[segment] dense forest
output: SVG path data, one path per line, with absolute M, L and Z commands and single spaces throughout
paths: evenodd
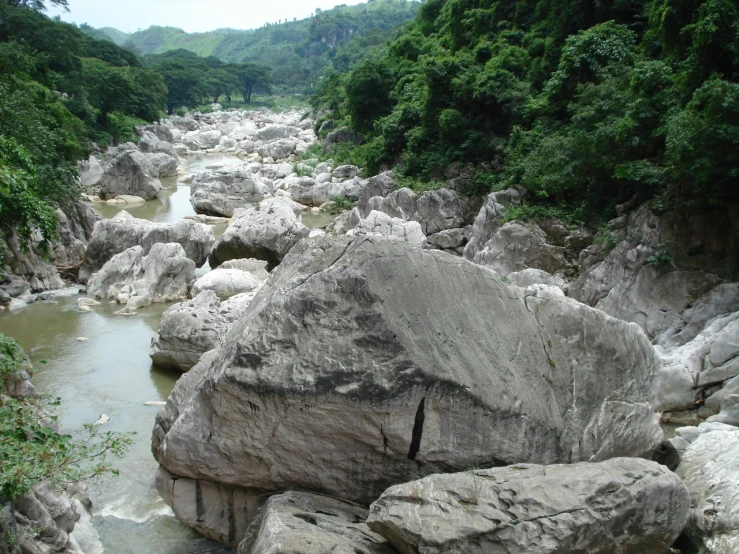
M 401 172 L 427 181 L 440 178 L 452 163 L 473 163 L 477 173 L 467 192 L 473 195 L 518 184 L 526 189 L 533 214 L 559 215 L 586 221 L 614 214 L 614 206 L 635 197 L 645 199 L 661 195 L 660 202 L 697 206 L 736 202 L 739 178 L 739 12 L 734 0 L 541 0 L 537 2 L 488 0 L 428 0 L 412 25 L 389 44 L 382 59 L 367 59 L 350 72 L 326 78 L 311 101 L 317 110 L 334 110 L 327 118 L 354 127 L 366 140 L 351 156 L 373 169 L 396 165 Z
M 253 63 L 271 67 L 277 91 L 305 91 L 323 75 L 333 70 L 343 72 L 352 69 L 355 61 L 363 56 L 369 48 L 384 44 L 398 27 L 415 17 L 421 2 L 406 0 L 371 0 L 366 3 L 353 6 L 342 5 L 326 11 L 317 10 L 309 19 L 282 21 L 252 30 L 222 29 L 205 33 L 187 33 L 177 28 L 153 26 L 148 29 L 127 35 L 113 28 L 94 29 L 86 25 L 79 26 L 82 30 L 98 38 L 108 37 L 120 45 L 145 56 L 180 49 L 188 50 L 202 57 L 215 57 L 232 64 Z

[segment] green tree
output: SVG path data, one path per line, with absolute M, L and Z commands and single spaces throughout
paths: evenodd
M 271 87 L 272 81 L 270 68 L 256 64 L 250 63 L 246 63 L 238 66 L 236 75 L 240 83 L 244 102 L 250 103 L 252 95 L 255 89 L 260 89 L 267 93 L 271 92 Z

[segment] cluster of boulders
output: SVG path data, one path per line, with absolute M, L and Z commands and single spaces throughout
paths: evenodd
M 247 553 L 340 551 L 370 553 L 517 552 L 665 552 L 678 536 L 709 553 L 736 551 L 737 469 L 728 456 L 736 456 L 739 418 L 739 284 L 731 282 L 736 274 L 737 215 L 731 207 L 694 217 L 683 212 L 663 215 L 652 205 L 628 205 L 597 235 L 555 219 L 514 219 L 523 192 L 513 187 L 476 200 L 461 195 L 455 178 L 442 188 L 417 192 L 401 186 L 391 170 L 365 179 L 358 167 L 304 156 L 315 139 L 311 121 L 296 114 L 231 111 L 169 119 L 141 129 L 140 146 L 111 152 L 104 168 L 91 160 L 81 177 L 121 204 L 155 196 L 156 179 L 186 166 L 180 159 L 211 153 L 238 157 L 242 162 L 187 177 L 196 218 L 162 224 L 135 219 L 125 211 L 90 228 L 78 277 L 87 284 L 88 297 L 120 302 L 124 315 L 150 303 L 180 301 L 165 312 L 149 353 L 155 364 L 186 371 L 157 417 L 151 448 L 160 465 L 156 485 L 179 519 L 205 535 Z M 352 205 L 321 230 L 308 229 L 302 215 Z M 29 288 L 14 280 L 0 288 L 0 304 L 17 301 Z M 661 443 L 660 414 L 665 422 L 704 424 L 680 429 L 671 443 Z M 228 227 L 217 241 L 208 222 L 227 217 Z M 196 277 L 195 270 L 207 261 L 212 271 Z
M 300 552 L 337 547 L 363 552 L 469 551 L 477 543 L 506 552 L 612 551 L 614 543 L 624 552 L 664 552 L 680 533 L 688 516 L 689 492 L 676 476 L 659 464 L 632 457 L 651 456 L 662 436 L 653 406 L 659 362 L 642 330 L 568 298 L 558 288 L 536 285 L 525 289 L 509 286 L 493 271 L 463 259 L 396 240 L 371 236 L 319 237 L 298 241 L 254 296 L 227 335 L 196 346 L 201 349 L 216 343 L 180 381 L 157 418 L 152 449 L 161 466 L 157 479 L 159 489 L 179 519 L 205 535 L 248 552 L 278 551 L 286 543 Z M 223 319 L 214 295 L 201 294 L 190 305 L 207 304 L 211 320 Z M 189 318 L 184 305 L 172 318 Z

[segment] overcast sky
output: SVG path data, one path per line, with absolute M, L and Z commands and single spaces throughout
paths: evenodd
M 301 19 L 307 17 L 317 8 L 326 10 L 340 4 L 355 5 L 361 3 L 361 0 L 180 0 L 68 0 L 70 12 L 65 13 L 57 9 L 49 9 L 48 15 L 61 15 L 62 20 L 79 24 L 86 23 L 94 27 L 113 27 L 126 32 L 133 32 L 153 25 L 179 27 L 188 32 L 199 32 L 228 27 L 238 29 L 248 29 L 257 28 L 268 22 L 273 23 L 283 20 Z

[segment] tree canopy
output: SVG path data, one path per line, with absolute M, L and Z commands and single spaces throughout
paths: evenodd
M 397 163 L 399 172 L 425 179 L 437 178 L 453 161 L 474 164 L 478 171 L 471 193 L 519 184 L 529 191 L 531 201 L 593 217 L 608 217 L 616 205 L 635 196 L 643 199 L 673 191 L 680 201 L 702 206 L 736 200 L 739 192 L 736 158 L 739 147 L 739 11 L 733 0 L 609 0 L 604 2 L 565 0 L 430 0 L 423 4 L 415 21 L 387 46 L 383 55 L 331 78 L 333 93 L 320 86 L 313 98 L 314 109 L 332 109 L 330 117 L 353 126 L 368 141 L 355 152 L 374 170 Z

